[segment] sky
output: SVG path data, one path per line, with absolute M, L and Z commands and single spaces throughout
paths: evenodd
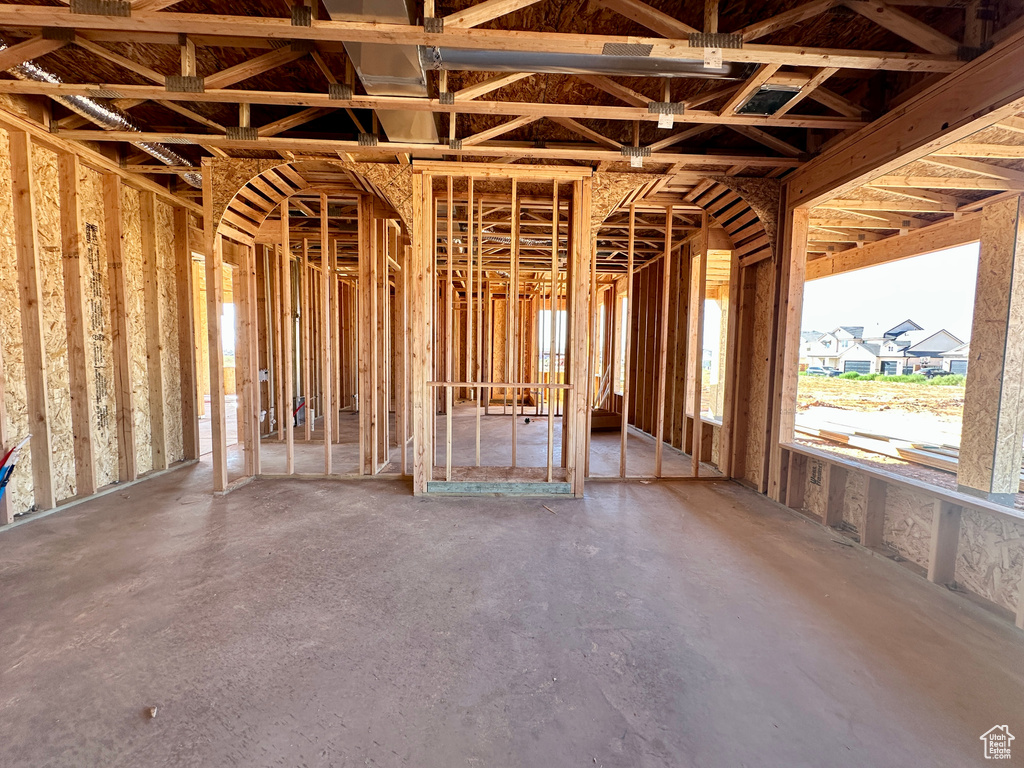
M 865 337 L 877 335 L 907 319 L 911 319 L 927 331 L 947 330 L 965 342 L 970 339 L 979 247 L 976 243 L 805 283 L 802 330 L 830 331 L 840 325 L 865 326 Z

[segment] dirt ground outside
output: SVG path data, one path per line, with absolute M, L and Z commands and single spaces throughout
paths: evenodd
M 924 384 L 869 381 L 807 376 L 801 376 L 799 380 L 797 408 L 798 414 L 815 407 L 823 407 L 860 412 L 893 411 L 918 414 L 931 414 L 940 421 L 961 424 L 965 390 L 963 386 L 944 386 Z

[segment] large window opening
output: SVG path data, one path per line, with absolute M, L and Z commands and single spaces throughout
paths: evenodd
M 796 439 L 803 442 L 914 475 L 918 467 L 955 473 L 962 429 L 966 374 L 968 369 L 979 247 L 977 243 L 809 281 L 805 284 L 799 367 Z

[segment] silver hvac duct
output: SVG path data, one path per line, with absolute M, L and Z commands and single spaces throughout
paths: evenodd
M 126 113 L 105 101 L 78 95 L 61 95 L 52 97 L 58 102 L 106 130 L 141 132 L 141 128 Z M 29 61 L 6 70 L 18 79 L 57 84 L 62 82 L 58 76 Z M 132 144 L 168 166 L 192 165 L 189 161 L 163 144 L 144 142 L 132 142 Z M 179 175 L 190 185 L 197 188 L 202 188 L 202 177 L 200 173 L 188 172 Z M 0 40 L 0 52 L 8 47 L 4 41 Z
M 702 62 L 672 58 L 545 52 L 486 50 L 420 46 L 420 59 L 425 69 L 566 74 L 585 74 L 617 76 L 722 79 L 745 79 L 754 67 L 748 64 L 725 62 L 718 68 L 706 68 Z

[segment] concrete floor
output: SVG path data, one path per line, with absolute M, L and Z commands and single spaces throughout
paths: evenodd
M 590 483 L 584 501 L 535 499 L 413 499 L 402 481 L 257 481 L 224 498 L 208 496 L 209 470 L 200 464 L 0 533 L 0 766 L 672 766 L 704 767 L 983 766 L 981 733 L 1004 722 L 1024 740 L 1024 635 L 971 603 L 879 558 L 833 542 L 830 533 L 735 485 L 723 483 Z

